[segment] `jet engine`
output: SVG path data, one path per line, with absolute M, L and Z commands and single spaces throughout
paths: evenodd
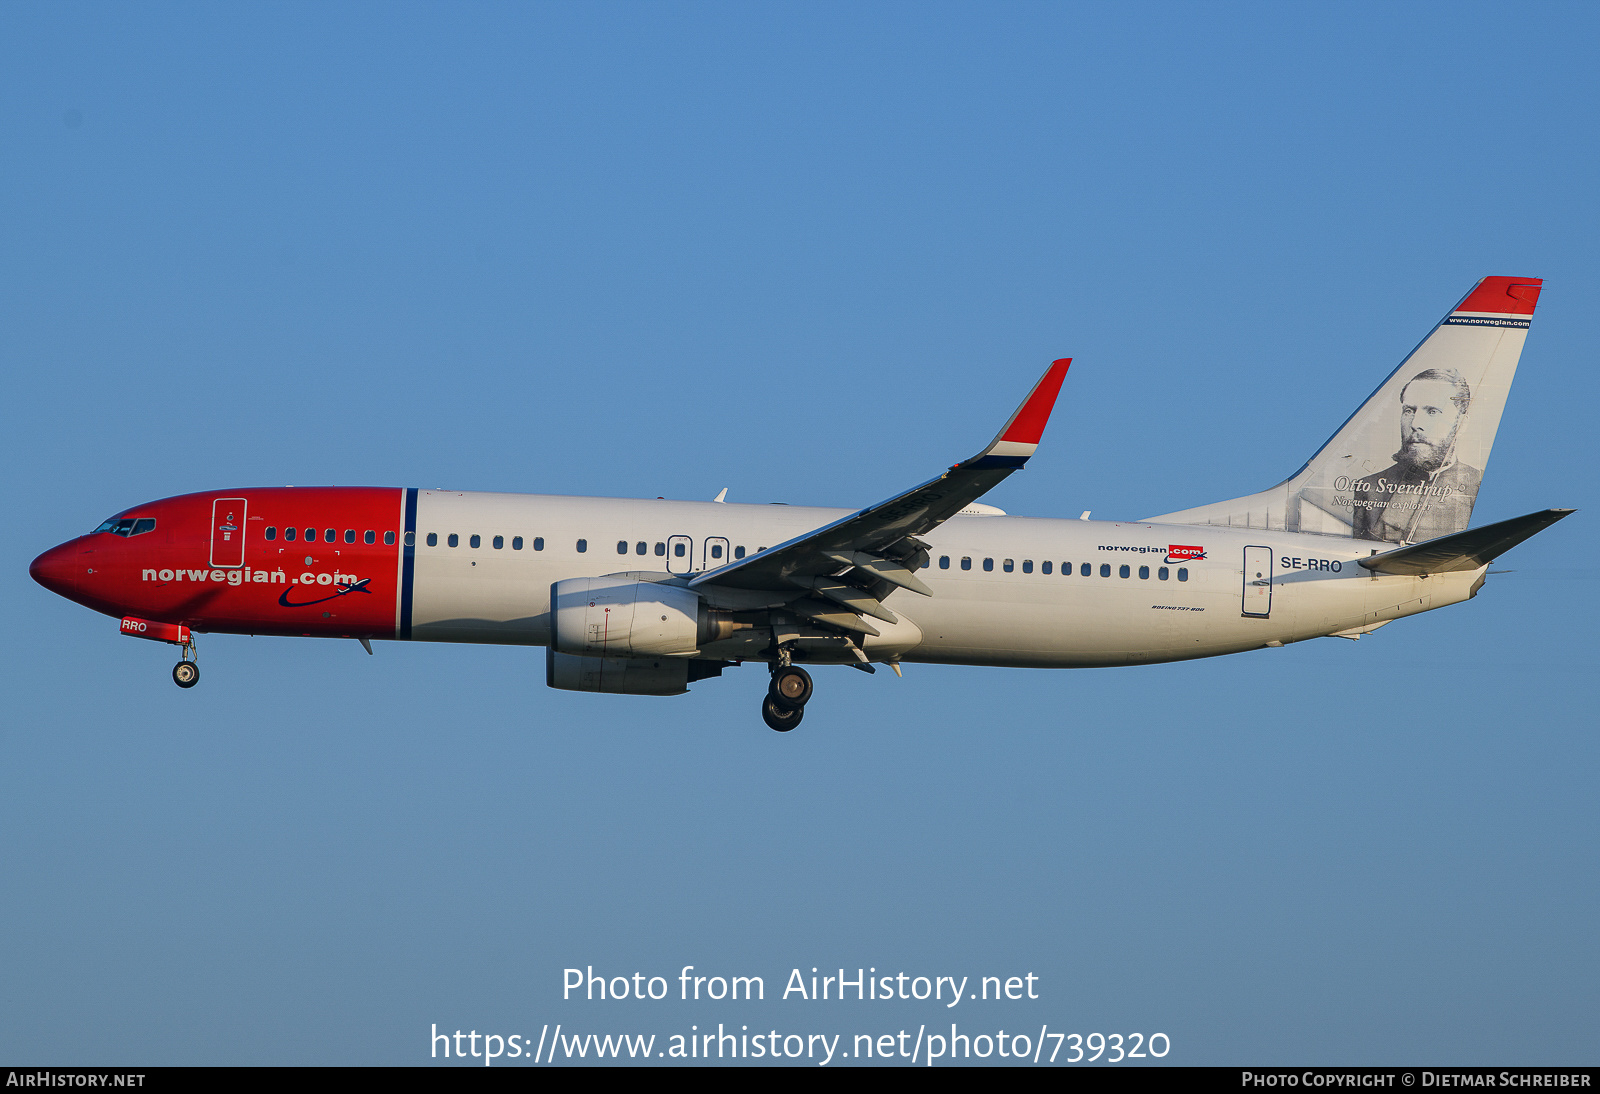
M 696 593 L 679 585 L 645 581 L 624 576 L 569 579 L 554 583 L 551 588 L 552 624 L 551 647 L 559 653 L 590 658 L 693 658 L 702 646 L 721 639 L 748 625 L 733 622 L 731 613 L 709 610 Z

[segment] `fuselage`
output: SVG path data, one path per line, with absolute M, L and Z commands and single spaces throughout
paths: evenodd
M 848 509 L 385 488 L 255 488 L 184 495 L 130 508 L 98 530 L 41 554 L 31 572 L 46 587 L 106 615 L 176 624 L 201 632 L 532 645 L 551 642 L 550 589 L 559 580 L 631 572 L 686 575 L 714 569 L 849 515 Z M 1247 528 L 962 515 L 926 534 L 930 562 L 917 573 L 934 596 L 896 590 L 884 601 L 902 620 L 864 645 L 875 660 L 1031 667 L 1117 666 L 1197 658 L 1372 628 L 1394 618 L 1465 600 L 1482 584 L 1484 569 L 1421 577 L 1375 575 L 1356 564 L 1374 545 L 1340 537 Z M 758 646 L 733 644 L 703 653 L 732 660 L 760 656 Z

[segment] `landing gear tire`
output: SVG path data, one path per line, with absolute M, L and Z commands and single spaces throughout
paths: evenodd
M 808 673 L 800 667 L 792 665 L 780 668 L 774 672 L 769 689 L 769 696 L 776 705 L 797 710 L 804 707 L 813 694 L 813 682 Z
M 803 717 L 803 709 L 798 707 L 790 707 L 778 704 L 770 694 L 762 702 L 762 716 L 767 725 L 772 729 L 779 732 L 787 732 L 799 725 Z
M 181 688 L 193 688 L 199 681 L 199 670 L 196 663 L 189 661 L 183 661 L 174 666 L 172 673 L 174 682 Z

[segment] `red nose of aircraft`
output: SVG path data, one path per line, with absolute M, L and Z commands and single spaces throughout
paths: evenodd
M 72 597 L 77 588 L 79 548 L 75 542 L 69 542 L 47 550 L 34 560 L 29 571 L 31 577 L 46 589 L 65 597 Z

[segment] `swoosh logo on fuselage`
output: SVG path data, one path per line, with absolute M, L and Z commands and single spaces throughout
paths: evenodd
M 338 591 L 328 596 L 305 602 L 291 602 L 288 596 L 290 589 L 285 589 L 278 602 L 281 606 L 292 608 L 310 606 L 332 600 L 357 591 L 371 595 L 371 590 L 367 587 L 370 583 L 370 577 L 348 585 L 337 585 Z

